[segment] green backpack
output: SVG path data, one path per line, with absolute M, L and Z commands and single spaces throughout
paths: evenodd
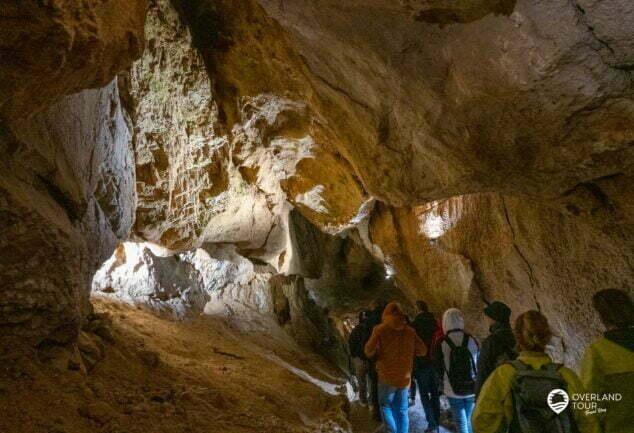
M 559 372 L 562 364 L 549 363 L 544 365 L 539 369 L 535 369 L 519 360 L 515 360 L 506 363 L 513 366 L 516 371 L 512 386 L 513 410 L 513 418 L 508 433 L 579 433 L 572 413 L 571 404 L 558 414 L 550 407 L 548 399 L 551 398 L 551 404 L 562 407 L 564 397 L 558 393 L 551 396 L 551 391 L 559 389 L 560 390 L 567 391 L 567 384 Z

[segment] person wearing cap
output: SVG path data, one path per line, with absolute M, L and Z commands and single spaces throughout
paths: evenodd
M 490 335 L 483 341 L 477 363 L 477 373 L 475 391 L 477 396 L 485 381 L 501 362 L 513 360 L 518 356 L 515 350 L 516 342 L 510 323 L 511 310 L 507 305 L 498 301 L 489 304 L 484 310 L 484 314 L 491 320 L 490 331 Z

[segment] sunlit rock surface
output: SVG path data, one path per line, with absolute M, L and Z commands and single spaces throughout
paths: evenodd
M 264 92 L 245 96 L 235 100 L 235 123 L 229 124 L 218 106 L 212 81 L 216 78 L 208 75 L 204 60 L 192 45 L 191 33 L 167 0 L 155 2 L 149 11 L 145 37 L 147 44 L 142 59 L 134 64 L 129 80 L 129 105 L 135 129 L 135 146 L 137 181 L 139 200 L 135 231 L 140 238 L 180 251 L 199 247 L 206 243 L 233 243 L 243 254 L 265 261 L 281 272 L 292 272 L 289 264 L 291 250 L 288 237 L 287 216 L 294 202 L 308 213 L 340 219 L 341 215 L 330 209 L 321 194 L 325 187 L 302 180 L 300 172 L 305 165 L 321 164 L 323 159 L 313 163 L 319 152 L 313 133 L 314 116 L 304 102 L 289 95 Z M 360 199 L 359 192 L 350 198 L 354 213 L 355 200 Z
M 123 242 L 96 273 L 92 283 L 93 295 L 110 297 L 176 319 L 190 319 L 202 314 L 223 318 L 229 324 L 245 332 L 255 332 L 282 327 L 300 343 L 328 357 L 344 370 L 348 368 L 344 336 L 337 331 L 335 320 L 352 310 L 370 306 L 374 300 L 397 298 L 407 303 L 407 299 L 386 279 L 383 267 L 359 244 L 350 238 L 329 235 L 322 232 L 294 210 L 290 214 L 289 243 L 292 247 L 288 254 L 293 257 L 295 273 L 288 276 L 280 275 L 270 264 L 241 256 L 234 244 L 207 244 L 194 250 L 178 253 L 150 243 Z
M 26 343 L 35 344 L 46 338 L 61 341 L 73 340 L 83 316 L 89 311 L 88 290 L 93 273 L 112 252 L 118 241 L 129 236 L 136 206 L 131 135 L 122 111 L 116 81 L 101 90 L 87 90 L 72 96 L 65 97 L 57 104 L 29 119 L 16 120 L 3 130 L 0 147 L 4 156 L 0 165 L 0 248 L 3 252 L 0 258 L 0 275 L 2 282 L 0 293 L 2 347 L 15 354 Z
M 113 297 L 137 306 L 145 306 L 151 310 L 177 318 L 192 317 L 203 311 L 207 298 L 200 276 L 194 265 L 156 246 L 149 244 L 139 244 L 127 242 L 119 245 L 111 258 L 104 262 L 93 278 L 92 289 L 94 293 Z

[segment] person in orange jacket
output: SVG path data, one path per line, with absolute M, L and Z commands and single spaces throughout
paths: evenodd
M 364 350 L 367 357 L 375 360 L 378 377 L 379 404 L 383 421 L 387 428 L 388 433 L 408 433 L 409 428 L 408 409 L 408 396 L 414 357 L 426 355 L 427 349 L 412 327 L 407 325 L 406 317 L 401 308 L 395 301 L 387 305 L 382 315 L 382 323 L 374 328 L 372 335 L 366 344 Z

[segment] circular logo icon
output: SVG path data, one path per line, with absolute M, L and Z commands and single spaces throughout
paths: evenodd
M 559 389 L 554 389 L 548 394 L 547 401 L 549 407 L 557 414 L 559 414 L 564 411 L 567 407 L 569 403 L 569 397 L 565 390 Z

